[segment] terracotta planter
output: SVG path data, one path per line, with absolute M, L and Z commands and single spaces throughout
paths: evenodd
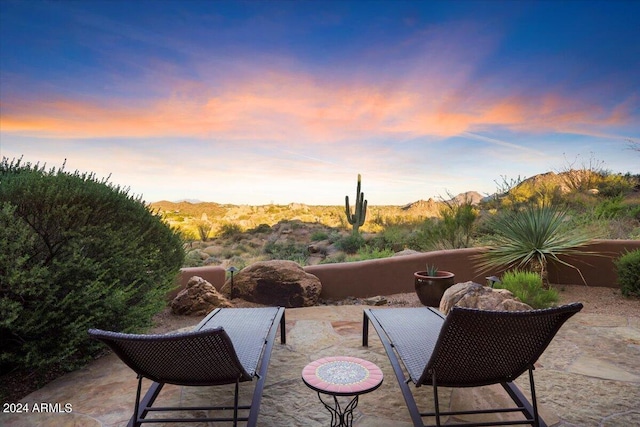
M 423 305 L 434 307 L 438 307 L 441 299 L 446 289 L 453 285 L 455 276 L 453 273 L 446 271 L 437 271 L 435 276 L 429 276 L 426 271 L 414 272 L 415 282 L 415 287 L 416 293 Z

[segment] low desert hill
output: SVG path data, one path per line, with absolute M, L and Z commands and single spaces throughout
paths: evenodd
M 151 203 L 152 209 L 157 210 L 168 220 L 170 224 L 193 233 L 196 227 L 203 222 L 211 223 L 214 232 L 226 224 L 233 224 L 244 230 L 255 228 L 263 224 L 272 226 L 282 221 L 299 221 L 307 223 L 319 223 L 331 227 L 351 228 L 346 221 L 345 206 L 326 206 L 308 205 L 300 203 L 291 203 L 287 205 L 277 205 L 273 204 L 256 206 L 244 205 L 223 204 L 212 202 L 205 202 L 193 203 L 186 201 L 176 202 L 160 201 Z M 427 218 L 438 217 L 444 202 L 452 202 L 458 203 L 468 199 L 474 204 L 478 204 L 483 197 L 478 192 L 468 192 L 457 195 L 449 201 L 421 200 L 402 206 L 382 206 L 368 205 L 367 218 L 362 231 L 374 231 L 381 226 L 403 222 L 403 223 L 420 222 Z

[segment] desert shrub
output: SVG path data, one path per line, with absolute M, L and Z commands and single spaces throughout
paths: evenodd
M 345 261 L 357 261 L 373 259 L 385 258 L 393 256 L 394 252 L 390 249 L 380 249 L 373 247 L 369 245 L 365 245 L 358 250 L 355 254 L 347 256 Z
M 524 271 L 512 270 L 504 273 L 500 283 L 496 283 L 495 287 L 509 290 L 523 302 L 535 309 L 547 308 L 558 302 L 559 298 L 557 291 L 553 289 L 544 289 L 541 277 L 536 273 Z
M 263 223 L 262 223 L 257 226 L 249 231 L 249 233 L 261 233 L 259 234 L 268 233 L 272 231 L 272 230 L 271 226 L 267 224 Z
M 637 179 L 629 174 L 621 175 L 623 174 L 610 174 L 603 177 L 603 179 L 599 182 L 597 187 L 599 192 L 599 195 L 608 198 L 618 197 L 630 192 L 637 183 Z
M 465 248 L 470 246 L 475 221 L 478 216 L 478 211 L 473 206 L 471 201 L 466 195 L 463 201 L 458 201 L 453 198 L 448 201 L 443 201 L 444 205 L 440 210 L 440 214 L 442 218 L 438 223 L 439 240 L 445 247 L 454 249 L 459 248 Z
M 335 242 L 336 247 L 341 250 L 349 254 L 353 254 L 357 252 L 360 248 L 364 246 L 365 242 L 364 238 L 358 233 L 345 236 L 341 238 Z
M 312 241 L 320 241 L 325 240 L 329 238 L 329 234 L 325 231 L 319 230 L 312 232 L 310 239 Z
M 617 270 L 618 280 L 622 294 L 626 296 L 632 296 L 630 295 L 640 296 L 640 249 L 628 252 L 615 261 L 615 265 Z
M 326 258 L 319 263 L 322 264 L 326 264 L 337 263 L 346 262 L 347 260 L 347 255 L 343 252 L 339 252 L 337 253 L 332 255 Z
M 194 250 L 190 250 L 192 251 L 187 252 L 182 266 L 185 267 L 199 267 L 204 265 L 204 260 L 202 259 L 200 251 Z
M 408 226 L 399 224 L 391 224 L 393 225 L 388 225 L 372 239 L 369 246 L 378 250 L 396 252 L 402 250 L 410 244 L 412 228 Z
M 328 239 L 330 243 L 334 243 L 338 241 L 342 238 L 342 235 L 337 231 L 331 231 L 328 236 Z
M 53 365 L 66 369 L 72 369 L 88 359 L 99 347 L 87 337 L 87 329 L 93 327 L 128 332 L 137 331 L 151 324 L 152 316 L 166 305 L 166 294 L 174 285 L 174 279 L 184 259 L 183 243 L 177 232 L 170 228 L 139 199 L 128 196 L 128 191 L 111 185 L 105 180 L 98 181 L 92 174 L 68 173 L 63 169 L 46 171 L 41 167 L 3 159 L 0 166 L 0 266 L 0 368 L 4 372 L 14 369 L 43 370 Z
M 244 251 L 236 245 L 235 245 L 230 246 L 228 245 L 223 247 L 221 251 L 220 256 L 225 259 L 230 259 L 230 258 L 243 255 Z
M 234 256 L 228 260 L 228 264 L 235 267 L 238 271 L 240 271 L 246 267 L 248 263 L 243 257 L 238 256 Z M 229 272 L 228 274 L 227 272 L 227 276 L 230 276 Z
M 219 231 L 218 234 L 220 237 L 235 237 L 242 233 L 242 229 L 239 224 L 231 223 L 226 223 L 221 226 Z
M 625 213 L 627 209 L 623 204 L 623 200 L 622 196 L 617 196 L 604 200 L 594 207 L 594 212 L 597 218 L 602 219 L 610 219 L 618 217 Z
M 206 221 L 200 221 L 197 225 L 197 229 L 200 240 L 204 242 L 208 240 L 212 228 L 212 224 L 210 222 Z
M 308 255 L 308 254 L 306 245 L 292 242 L 281 243 L 277 242 L 270 242 L 265 243 L 263 250 L 263 252 L 268 255 L 270 259 L 287 260 L 295 261 L 303 265 Z

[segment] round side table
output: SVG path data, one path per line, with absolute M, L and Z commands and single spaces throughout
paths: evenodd
M 359 395 L 371 392 L 379 387 L 383 380 L 383 374 L 379 367 L 368 361 L 359 358 L 343 356 L 325 357 L 312 362 L 305 367 L 302 372 L 302 379 L 307 386 L 316 391 L 320 400 L 329 411 L 331 415 L 331 427 L 344 427 L 351 426 L 353 422 L 353 410 L 357 407 Z M 337 396 L 354 396 L 343 409 L 338 401 Z M 320 394 L 325 394 L 333 397 L 333 405 L 327 404 Z

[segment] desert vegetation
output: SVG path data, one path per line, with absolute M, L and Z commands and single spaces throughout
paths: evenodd
M 183 242 L 178 234 L 172 229 L 140 199 L 130 196 L 127 191 L 89 174 L 69 173 L 62 168 L 46 170 L 42 166 L 3 159 L 0 166 L 0 297 L 0 369 L 3 373 L 27 372 L 30 379 L 76 368 L 102 351 L 102 347 L 88 338 L 87 329 L 98 328 L 127 332 L 140 331 L 151 325 L 153 316 L 166 306 L 166 293 L 173 288 L 176 275 L 184 260 Z
M 187 266 L 214 265 L 243 267 L 255 261 L 269 259 L 291 259 L 303 265 L 332 262 L 344 262 L 389 256 L 404 250 L 425 251 L 502 244 L 500 239 L 511 238 L 526 248 L 527 240 L 543 239 L 545 257 L 537 260 L 539 272 L 543 273 L 546 261 L 551 258 L 555 261 L 563 251 L 595 238 L 626 239 L 640 239 L 640 198 L 638 176 L 606 172 L 590 168 L 545 173 L 528 179 L 500 177 L 496 182 L 496 194 L 484 196 L 472 192 L 454 196 L 449 194 L 440 200 L 422 200 L 403 206 L 368 206 L 366 219 L 355 233 L 347 219 L 344 206 L 311 206 L 300 204 L 252 206 L 223 205 L 214 203 L 160 202 L 152 204 L 172 226 L 180 229 L 187 243 Z M 523 226 L 529 224 L 529 230 L 505 230 L 506 225 L 513 224 L 517 218 Z M 203 240 L 198 229 L 204 222 L 211 236 Z M 525 267 L 529 260 L 525 253 L 513 267 Z M 536 229 L 540 219 L 548 220 L 543 229 Z

